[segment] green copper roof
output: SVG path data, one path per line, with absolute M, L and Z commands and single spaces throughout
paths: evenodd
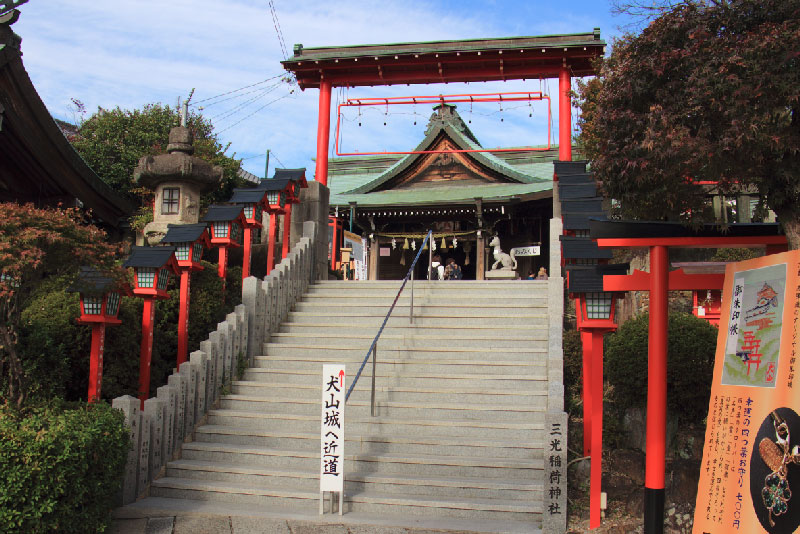
M 294 56 L 282 62 L 285 65 L 301 61 L 339 59 L 367 56 L 379 57 L 400 54 L 418 54 L 441 53 L 484 50 L 513 50 L 534 48 L 604 46 L 605 42 L 600 39 L 600 29 L 596 28 L 590 33 L 561 34 L 538 36 L 526 36 L 456 40 L 449 40 L 379 44 L 368 44 L 345 46 L 332 46 L 304 48 L 302 44 L 294 44 Z

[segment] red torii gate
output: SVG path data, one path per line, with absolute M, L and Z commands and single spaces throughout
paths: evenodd
M 294 74 L 301 89 L 320 88 L 315 180 L 327 186 L 330 131 L 331 95 L 333 87 L 377 86 L 464 82 L 480 82 L 501 80 L 559 78 L 559 160 L 571 161 L 571 114 L 570 81 L 572 76 L 578 77 L 596 75 L 592 60 L 604 54 L 605 42 L 600 39 L 600 28 L 590 33 L 528 37 L 517 37 L 337 47 L 304 48 L 301 44 L 295 44 L 293 56 L 282 62 L 284 68 Z
M 668 291 L 683 290 L 722 289 L 724 278 L 723 274 L 687 274 L 681 269 L 669 272 L 668 247 L 685 248 L 706 248 L 766 246 L 768 254 L 786 250 L 786 237 L 781 235 L 779 224 L 731 224 L 724 230 L 715 225 L 706 225 L 697 231 L 680 223 L 612 221 L 590 220 L 590 235 L 601 248 L 649 247 L 650 273 L 637 270 L 631 275 L 604 275 L 603 291 L 650 291 L 649 318 L 646 447 L 644 534 L 662 534 L 665 493 L 666 424 Z M 595 429 L 593 425 L 592 434 L 594 438 Z

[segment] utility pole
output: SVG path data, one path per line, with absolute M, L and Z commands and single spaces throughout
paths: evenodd
M 266 156 L 265 175 L 265 179 L 269 179 L 269 167 L 270 153 L 270 149 L 267 149 Z

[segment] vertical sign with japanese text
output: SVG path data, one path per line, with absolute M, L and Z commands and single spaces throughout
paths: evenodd
M 800 250 L 729 264 L 726 271 L 715 363 L 693 529 L 694 534 L 753 533 L 787 534 L 800 532 L 800 414 L 800 397 L 793 386 L 800 321 Z
M 343 464 L 344 456 L 344 425 L 345 403 L 345 364 L 323 364 L 321 427 L 321 452 L 320 491 L 342 492 L 344 476 Z

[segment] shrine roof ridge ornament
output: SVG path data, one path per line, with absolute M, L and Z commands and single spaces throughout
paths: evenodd
M 593 59 L 604 54 L 606 43 L 600 39 L 600 29 L 596 28 L 591 32 L 553 35 L 384 44 L 371 44 L 337 47 L 333 46 L 306 48 L 301 44 L 295 44 L 293 57 L 281 62 L 286 70 L 293 72 L 301 89 L 319 87 L 323 79 L 338 87 L 353 86 L 502 80 L 557 77 L 565 62 L 574 76 L 595 75 Z

